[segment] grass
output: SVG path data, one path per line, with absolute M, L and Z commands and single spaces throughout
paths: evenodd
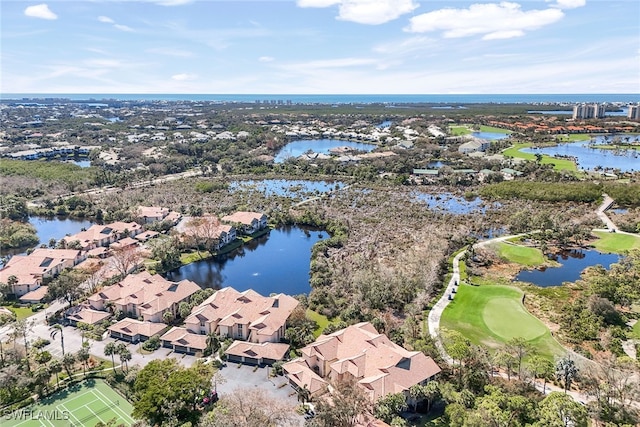
M 29 317 L 35 314 L 36 313 L 32 311 L 30 307 L 8 307 L 16 316 L 16 320 L 21 320 Z
M 586 134 L 571 134 L 569 135 L 565 135 L 557 136 L 556 139 L 559 142 L 571 142 L 582 141 L 586 141 L 591 139 L 592 135 Z
M 637 339 L 640 339 L 640 321 L 639 321 L 635 323 L 632 329 L 632 336 Z
M 523 337 L 534 347 L 541 356 L 552 359 L 557 355 L 564 354 L 564 349 L 551 335 L 547 327 L 538 319 L 526 311 L 521 302 L 523 293 L 517 288 L 510 286 L 496 285 L 474 286 L 462 284 L 458 289 L 457 295 L 444 311 L 441 320 L 441 327 L 445 329 L 456 330 L 461 333 L 474 344 L 496 349 L 502 346 L 513 337 Z
M 320 335 L 325 328 L 331 324 L 337 323 L 338 319 L 331 320 L 327 317 L 310 309 L 306 309 L 306 316 L 307 318 L 316 322 L 318 326 L 314 331 L 313 335 L 316 339 Z
M 480 127 L 480 131 L 483 132 L 496 133 L 507 134 L 512 133 L 512 131 L 505 129 L 494 127 L 482 125 Z
M 510 262 L 526 266 L 535 266 L 543 264 L 545 261 L 543 253 L 539 249 L 501 242 L 491 245 L 496 249 L 499 256 L 504 259 Z
M 460 136 L 470 134 L 472 133 L 471 129 L 465 126 L 449 126 L 449 131 L 452 136 Z
M 593 243 L 594 247 L 600 252 L 613 253 L 623 253 L 635 248 L 640 248 L 640 236 L 619 233 L 601 232 L 597 231 L 592 233 L 597 236 L 598 240 Z
M 38 427 L 73 426 L 77 427 L 84 426 L 94 426 L 99 422 L 106 424 L 110 419 L 116 418 L 116 425 L 122 424 L 130 427 L 135 421 L 130 415 L 133 410 L 132 405 L 125 399 L 119 395 L 106 383 L 102 380 L 96 379 L 89 379 L 82 383 L 76 384 L 47 398 L 43 399 L 39 403 L 17 411 L 9 415 L 4 415 L 3 427 Z
M 547 155 L 542 155 L 541 164 L 549 164 L 553 165 L 555 170 L 565 170 L 577 172 L 577 168 L 575 162 L 571 160 L 554 158 Z M 530 147 L 533 144 L 527 143 L 518 143 L 503 151 L 503 155 L 507 157 L 521 158 L 527 160 L 536 161 L 536 156 L 532 153 L 525 153 L 520 151 L 521 149 Z

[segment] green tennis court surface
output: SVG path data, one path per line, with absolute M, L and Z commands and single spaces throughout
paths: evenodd
M 38 402 L 38 403 L 9 414 L 3 414 L 0 424 L 3 427 L 75 427 L 88 426 L 92 427 L 101 422 L 105 424 L 111 419 L 116 418 L 116 426 L 122 424 L 130 427 L 135 421 L 130 415 L 133 409 L 132 405 L 111 388 L 107 383 L 99 379 L 90 379 L 66 389 Z

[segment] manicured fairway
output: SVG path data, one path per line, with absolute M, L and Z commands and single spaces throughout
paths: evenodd
M 130 415 L 133 409 L 132 405 L 112 389 L 103 380 L 95 379 L 90 379 L 73 386 L 37 403 L 5 417 L 0 424 L 4 427 L 65 427 L 94 426 L 99 422 L 107 423 L 111 419 L 116 418 L 116 425 L 123 424 L 130 427 L 135 421 Z
M 634 248 L 640 248 L 640 236 L 620 233 L 600 232 L 593 232 L 599 239 L 593 243 L 594 247 L 601 252 L 622 253 Z
M 500 242 L 493 245 L 496 249 L 500 257 L 510 262 L 528 266 L 535 266 L 543 264 L 545 262 L 543 254 L 539 249 L 530 247 L 522 246 L 510 243 Z
M 538 319 L 526 311 L 521 303 L 522 293 L 518 288 L 500 285 L 473 286 L 461 284 L 454 299 L 444 311 L 441 320 L 441 328 L 458 331 L 475 344 L 480 344 L 497 349 L 513 337 L 524 337 L 543 356 L 551 358 L 564 353 L 564 349 L 551 335 L 547 327 Z
M 554 158 L 543 154 L 541 161 L 542 164 L 553 164 L 555 170 L 561 170 L 578 171 L 575 162 L 571 160 Z M 503 151 L 502 154 L 507 157 L 521 158 L 527 160 L 535 161 L 536 159 L 535 154 L 520 152 L 521 149 L 530 147 L 533 144 L 525 143 L 518 143 L 520 144 L 515 144 L 511 147 Z

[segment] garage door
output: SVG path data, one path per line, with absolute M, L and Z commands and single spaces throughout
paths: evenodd
M 230 362 L 241 363 L 242 361 L 242 360 L 241 356 L 232 355 L 228 355 L 228 361 Z
M 259 363 L 259 359 L 255 358 L 245 357 L 244 360 L 245 363 L 248 364 L 252 365 L 256 365 Z

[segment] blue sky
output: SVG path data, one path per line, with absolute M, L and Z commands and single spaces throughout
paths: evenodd
M 0 0 L 0 92 L 5 93 L 138 93 L 357 94 L 640 93 L 640 0 L 530 0 L 526 1 L 318 0 L 234 1 L 144 0 L 136 1 Z

